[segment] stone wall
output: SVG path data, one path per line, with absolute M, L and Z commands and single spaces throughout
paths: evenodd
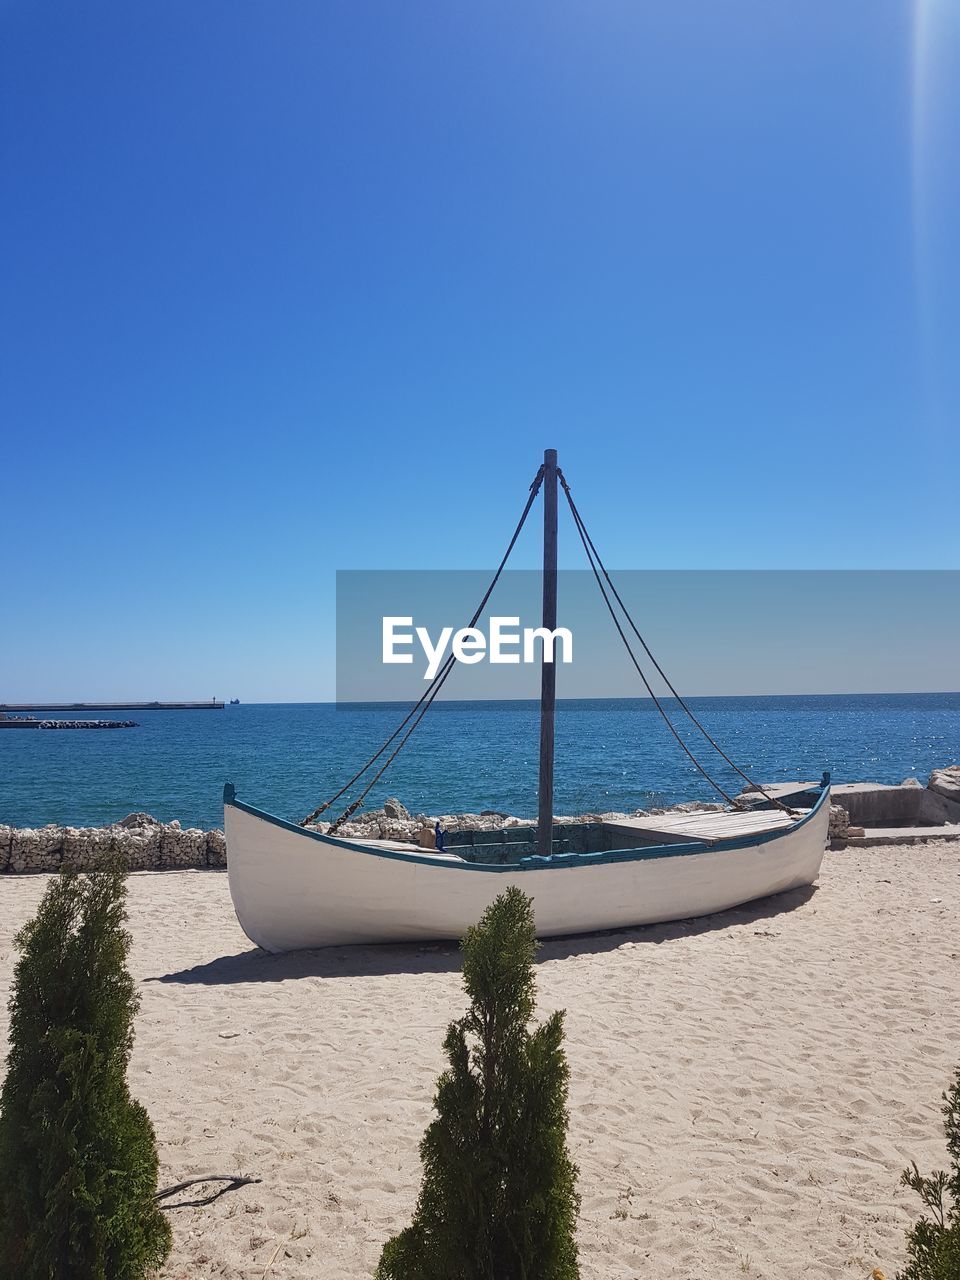
M 50 825 L 37 829 L 0 826 L 0 872 L 57 871 L 63 866 L 81 870 L 91 869 L 113 853 L 120 853 L 129 871 L 185 868 L 225 868 L 226 848 L 224 834 L 221 830 L 182 829 L 179 822 L 162 823 L 145 814 L 134 814 L 116 824 L 100 828 L 61 827 Z

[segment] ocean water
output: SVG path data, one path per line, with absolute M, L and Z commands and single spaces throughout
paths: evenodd
M 215 710 L 129 713 L 140 720 L 136 729 L 109 731 L 0 731 L 0 822 L 18 826 L 106 824 L 136 810 L 206 828 L 222 825 L 221 786 L 229 779 L 246 802 L 296 821 L 338 789 L 395 728 L 407 708 L 393 704 L 249 704 Z M 929 769 L 960 761 L 960 694 L 698 698 L 688 701 L 713 736 L 745 771 L 761 781 L 814 780 L 828 768 L 836 781 L 899 782 L 910 775 L 926 780 Z M 523 816 L 536 814 L 539 720 L 537 702 L 437 702 L 365 804 L 372 808 L 392 794 L 412 810 L 431 813 L 495 809 Z M 675 743 L 648 699 L 561 700 L 557 706 L 555 802 L 556 813 L 631 809 L 683 800 L 718 798 Z M 742 783 L 704 743 L 684 734 L 705 765 L 732 794 Z

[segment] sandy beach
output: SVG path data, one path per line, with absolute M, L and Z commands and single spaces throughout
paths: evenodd
M 580 1169 L 580 1242 L 583 1280 L 637 1277 L 865 1277 L 878 1266 L 891 1278 L 903 1260 L 903 1234 L 917 1208 L 898 1176 L 909 1159 L 940 1168 L 945 1161 L 939 1098 L 960 1056 L 960 851 L 955 843 L 828 852 L 819 887 L 703 920 L 544 944 L 538 968 L 540 1010 L 567 1009 L 572 1151 Z M 211 1206 L 171 1211 L 175 1244 L 163 1277 L 298 1280 L 371 1276 L 385 1238 L 409 1220 L 419 1181 L 418 1141 L 429 1118 L 444 1026 L 463 1006 L 455 947 L 351 948 L 271 958 L 251 946 L 237 924 L 222 871 L 131 874 L 128 888 L 133 968 L 143 993 L 130 1084 L 152 1115 L 160 1143 L 162 1186 L 204 1172 L 248 1174 L 263 1181 L 228 1193 Z M 48 876 L 7 876 L 0 883 L 0 964 L 5 1000 L 14 954 L 11 937 L 35 909 Z

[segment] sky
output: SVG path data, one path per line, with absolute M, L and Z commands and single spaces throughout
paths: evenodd
M 606 564 L 625 569 L 951 569 L 960 563 L 956 435 L 960 404 L 960 12 L 952 0 L 623 2 L 490 4 L 308 0 L 50 6 L 0 3 L 0 485 L 0 700 L 239 697 L 244 701 L 326 700 L 335 693 L 335 571 L 347 569 L 488 569 L 495 566 L 546 447 L 554 447 Z M 573 526 L 561 524 L 560 564 L 583 565 Z M 536 519 L 517 547 L 518 568 L 538 562 Z

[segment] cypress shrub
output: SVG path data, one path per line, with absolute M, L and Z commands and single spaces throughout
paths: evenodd
M 139 1280 L 161 1264 L 170 1249 L 170 1227 L 154 1201 L 159 1168 L 154 1131 L 144 1108 L 130 1097 L 126 1077 L 138 1000 L 126 963 L 131 938 L 125 930 L 125 884 L 121 866 L 115 864 L 87 876 L 65 871 L 49 885 L 37 913 L 15 939 L 20 952 L 10 1002 L 10 1046 L 6 1076 L 0 1095 L 0 1276 L 5 1280 Z
M 946 1139 L 951 1166 L 950 1172 L 939 1171 L 928 1177 L 921 1175 L 915 1162 L 902 1174 L 902 1182 L 917 1193 L 931 1216 L 923 1215 L 907 1235 L 909 1263 L 899 1275 L 899 1280 L 960 1280 L 960 1068 L 950 1089 L 943 1095 Z
M 378 1280 L 577 1280 L 579 1272 L 574 1232 L 579 1203 L 576 1187 L 577 1172 L 566 1151 L 568 1068 L 563 1048 L 563 1012 L 530 1030 L 535 1000 L 533 964 L 537 944 L 531 900 L 514 886 L 501 895 L 462 939 L 464 985 L 471 1002 L 465 1017 L 449 1025 L 444 1044 L 448 1065 L 438 1081 L 434 1118 L 419 1147 L 423 1165 L 422 1185 L 412 1224 L 385 1245 L 377 1273 Z

